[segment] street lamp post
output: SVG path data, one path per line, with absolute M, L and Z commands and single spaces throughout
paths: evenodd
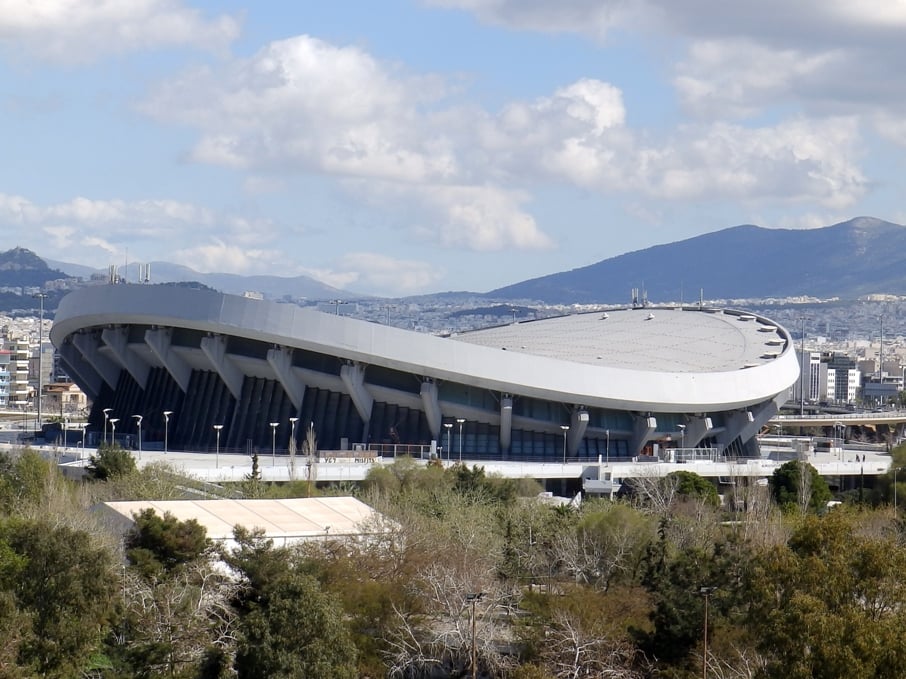
M 707 679 L 708 638 L 708 623 L 709 599 L 713 592 L 717 588 L 713 587 L 701 586 L 698 593 L 704 598 L 704 612 L 703 635 L 703 656 L 702 679 Z
M 279 422 L 270 422 L 269 424 L 272 429 L 272 466 L 276 466 L 276 459 L 275 455 L 276 449 L 276 432 Z
M 835 442 L 834 442 L 838 449 L 841 461 L 844 461 L 844 452 L 843 447 L 845 432 L 845 425 L 841 422 L 837 421 L 834 425 Z
M 570 425 L 560 425 L 560 427 L 563 432 L 563 464 L 566 464 L 567 450 L 567 434 L 570 428 Z
M 896 466 L 893 470 L 894 474 L 894 485 L 893 489 L 894 507 L 894 511 L 896 516 L 897 506 L 897 472 L 901 469 Z
M 115 426 L 119 419 L 120 418 L 112 418 L 109 420 L 111 428 L 111 435 L 112 445 L 116 445 L 115 436 Z
M 685 447 L 684 442 L 684 438 L 686 426 L 685 424 L 679 424 L 678 427 L 680 431 L 681 437 L 681 443 L 680 450 L 683 451 Z
M 69 422 L 69 418 L 65 415 L 63 418 L 63 445 L 64 453 L 67 446 L 67 430 Z
M 475 611 L 476 603 L 482 599 L 484 595 L 483 591 L 476 593 L 470 593 L 466 594 L 466 600 L 470 603 L 471 641 L 471 675 L 472 679 L 476 679 L 477 675 L 476 629 L 476 616 Z
M 173 411 L 165 410 L 163 413 L 165 428 L 164 450 L 165 456 L 168 451 L 168 425 L 170 416 L 173 414 Z
M 457 422 L 459 425 L 459 463 L 462 463 L 462 436 L 463 425 L 466 419 L 462 418 L 457 418 Z
M 609 429 L 605 429 L 606 441 L 606 461 L 609 466 L 609 447 L 610 433 Z
M 142 438 L 141 431 L 143 416 L 141 415 L 132 415 L 136 420 L 137 425 L 138 437 L 138 448 L 139 460 L 143 459 L 142 458 Z
M 46 294 L 42 293 L 38 293 L 33 296 L 39 299 L 40 304 L 39 321 L 38 363 L 37 398 L 37 425 L 36 429 L 40 431 L 42 419 L 43 362 L 43 331 L 44 309 L 44 301 Z
M 102 410 L 104 417 L 104 436 L 103 438 L 106 445 L 107 441 L 107 427 L 109 419 L 109 415 L 113 408 L 106 408 Z
M 451 437 L 452 423 L 448 422 L 443 425 L 446 430 L 447 434 L 447 458 L 449 462 L 452 453 L 451 448 Z
M 215 459 L 215 467 L 219 469 L 219 459 L 220 439 L 221 431 L 224 425 L 220 424 L 216 424 L 212 426 L 216 433 Z

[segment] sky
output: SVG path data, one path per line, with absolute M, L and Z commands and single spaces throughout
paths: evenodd
M 8 247 L 23 246 L 48 259 L 104 268 L 112 264 L 168 260 L 204 272 L 308 276 L 347 291 L 391 297 L 455 290 L 484 291 L 740 224 L 777 228 L 816 228 L 864 215 L 904 224 L 906 185 L 906 0 L 403 0 L 314 2 L 166 0 L 0 0 L 0 227 Z

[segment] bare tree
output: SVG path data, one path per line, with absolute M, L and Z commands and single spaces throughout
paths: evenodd
M 511 641 L 507 607 L 509 598 L 494 580 L 491 573 L 461 572 L 442 564 L 434 563 L 411 584 L 415 589 L 415 605 L 408 609 L 394 603 L 396 623 L 388 638 L 387 663 L 391 677 L 410 677 L 425 676 L 436 670 L 452 674 L 465 672 L 470 665 L 473 642 L 479 667 L 496 675 L 512 664 L 512 659 L 498 651 L 498 644 Z
M 560 611 L 555 616 L 546 634 L 546 641 L 541 654 L 544 663 L 554 677 L 561 679 L 576 679 L 589 676 L 606 678 L 639 679 L 645 675 L 635 668 L 646 663 L 636 647 L 626 639 L 615 639 L 597 630 L 585 630 L 577 619 L 564 611 Z

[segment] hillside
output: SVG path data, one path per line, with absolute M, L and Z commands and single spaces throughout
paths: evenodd
M 532 299 L 550 303 L 616 303 L 629 301 L 631 288 L 645 288 L 650 299 L 676 301 L 697 299 L 701 288 L 706 298 L 756 298 L 802 296 L 853 298 L 870 293 L 906 294 L 906 227 L 872 218 L 860 217 L 840 224 L 812 230 L 768 229 L 752 225 L 742 225 L 680 241 L 628 253 L 584 267 L 516 283 L 487 293 L 488 298 Z

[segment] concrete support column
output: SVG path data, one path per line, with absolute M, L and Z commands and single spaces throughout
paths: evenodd
M 100 337 L 95 333 L 78 333 L 73 336 L 73 343 L 84 359 L 101 377 L 112 390 L 117 388 L 121 368 L 108 358 L 99 352 L 101 342 Z
M 442 415 L 439 403 L 437 386 L 434 382 L 428 381 L 423 381 L 421 385 L 420 394 L 429 429 L 434 440 L 440 440 L 442 424 Z
M 128 328 L 122 326 L 113 328 L 104 328 L 101 335 L 102 339 L 121 366 L 128 372 L 143 391 L 146 389 L 150 366 L 147 362 L 142 359 L 129 347 L 128 338 Z
M 629 452 L 633 457 L 639 455 L 648 441 L 650 441 L 657 428 L 657 422 L 656 417 L 636 415 L 633 418 L 633 430 L 632 435 L 628 443 Z
M 689 448 L 697 447 L 699 443 L 711 433 L 714 429 L 711 417 L 697 416 L 686 417 L 686 428 L 682 438 L 684 447 Z
M 268 350 L 267 361 L 274 372 L 277 379 L 290 399 L 297 413 L 301 410 L 305 392 L 305 383 L 293 372 L 292 359 L 292 349 L 285 347 L 276 347 Z
M 508 454 L 511 446 L 512 432 L 512 424 L 513 402 L 512 397 L 505 395 L 500 402 L 500 447 L 505 459 Z
M 202 337 L 201 344 L 201 349 L 210 362 L 212 367 L 216 371 L 235 399 L 240 400 L 244 377 L 241 371 L 231 358 L 227 355 L 226 350 L 227 338 L 222 335 Z
M 577 453 L 579 446 L 585 435 L 588 426 L 589 418 L 588 412 L 584 410 L 574 410 L 571 416 L 570 428 L 567 433 L 567 448 L 569 457 L 574 457 Z
M 183 393 L 188 393 L 192 370 L 188 363 L 172 348 L 172 328 L 153 328 L 145 331 L 145 342 L 151 351 L 164 366 Z
M 69 375 L 76 377 L 83 390 L 91 401 L 96 400 L 100 394 L 103 382 L 99 373 L 85 360 L 80 352 L 68 338 L 59 349 L 60 356 Z
M 362 364 L 356 363 L 348 363 L 341 366 L 340 377 L 360 417 L 367 426 L 370 421 L 373 404 L 373 397 L 368 391 L 365 385 L 365 368 Z

